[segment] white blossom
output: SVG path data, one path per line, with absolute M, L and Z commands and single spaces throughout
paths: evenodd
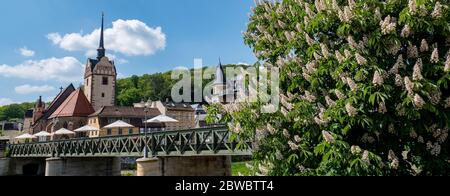
M 311 103 L 317 102 L 315 101 L 317 100 L 316 96 L 315 96 L 308 91 L 305 91 L 305 95 L 301 97 L 303 98 L 303 99 Z
M 425 102 L 421 96 L 417 94 L 414 96 L 414 104 L 417 108 L 421 109 L 425 104 Z
M 335 143 L 335 139 L 330 133 L 326 131 L 322 131 L 323 138 L 324 138 L 327 143 L 331 144 Z
M 345 48 L 344 53 L 346 59 L 350 59 L 352 57 L 352 53 L 348 50 L 346 49 Z
M 275 154 L 276 155 L 276 159 L 281 161 L 282 159 L 283 161 L 284 157 L 280 150 L 277 150 Z
M 322 54 L 325 58 L 325 59 L 329 59 L 328 58 L 330 55 L 328 48 L 325 44 L 321 43 L 320 46 L 321 46 Z
M 362 56 L 358 53 L 357 54 L 356 52 L 355 57 L 359 65 L 366 65 L 367 64 L 367 60 Z
M 417 13 L 418 9 L 417 5 L 416 0 L 409 0 L 408 6 L 409 8 L 409 12 L 410 10 L 411 15 L 415 15 Z
M 277 133 L 277 129 L 275 129 L 272 125 L 268 123 L 266 126 L 266 128 L 270 134 L 275 135 Z
M 449 72 L 450 70 L 450 55 L 447 55 L 445 63 L 444 70 L 445 72 Z
M 424 138 L 421 136 L 419 136 L 417 141 L 419 142 L 417 143 L 424 143 Z
M 439 61 L 439 55 L 438 48 L 435 48 L 432 53 L 431 60 L 429 60 L 433 63 L 438 63 Z
M 335 52 L 335 56 L 339 63 L 343 63 L 345 61 L 345 57 L 343 56 L 342 55 L 337 49 Z
M 326 102 L 329 107 L 333 107 L 336 106 L 336 102 L 333 100 L 328 96 L 325 97 Z
M 419 58 L 414 66 L 413 71 L 413 79 L 414 81 L 418 81 L 424 79 L 422 75 L 422 71 L 423 65 L 422 60 Z
M 288 130 L 284 129 L 283 132 L 283 136 L 287 138 L 290 138 L 291 136 Z
M 396 22 L 395 18 L 388 15 L 384 20 L 380 22 L 381 29 L 383 34 L 386 35 L 391 33 L 395 31 L 396 29 Z
M 412 96 L 414 93 L 414 89 L 413 91 L 414 85 L 409 78 L 410 77 L 405 77 L 404 81 L 405 83 L 405 87 L 407 91 L 409 96 Z
M 347 40 L 349 44 L 352 49 L 358 49 L 358 45 L 354 39 L 353 36 L 349 36 L 348 35 Z
M 402 79 L 401 75 L 397 74 L 395 76 L 395 85 L 399 87 L 402 87 L 403 85 L 403 77 Z
M 351 148 L 351 153 L 354 155 L 359 155 L 361 153 L 362 149 L 358 146 L 353 145 Z
M 370 164 L 369 153 L 370 152 L 366 150 L 363 152 L 362 159 L 361 160 L 367 164 Z
M 408 58 L 418 58 L 418 51 L 417 46 L 413 45 L 410 44 L 407 49 Z
M 358 87 L 356 83 L 349 77 L 346 78 L 347 82 L 348 85 L 352 91 L 357 91 L 358 89 Z
M 299 23 L 297 23 L 296 25 L 296 29 L 300 34 L 302 31 L 301 24 Z
M 292 141 L 288 141 L 288 145 L 290 146 L 291 150 L 295 151 L 299 149 L 299 146 L 293 142 Z
M 436 2 L 434 9 L 431 15 L 432 15 L 432 17 L 437 19 L 442 17 L 442 4 L 441 6 L 440 2 Z
M 382 101 L 379 105 L 378 110 L 379 113 L 384 114 L 388 112 L 386 106 L 387 105 L 383 102 Z
M 390 167 L 395 170 L 397 170 L 399 166 L 399 160 L 397 159 L 396 159 L 392 160 L 392 162 L 390 163 Z
M 296 135 L 295 134 L 294 139 L 297 143 L 299 143 L 303 140 L 299 137 L 301 136 Z
M 306 41 L 309 46 L 310 46 L 314 45 L 315 41 L 309 36 L 310 35 L 305 32 L 304 34 L 305 34 Z
M 384 80 L 380 73 L 378 72 L 380 71 L 375 71 L 375 72 L 372 83 L 376 86 L 382 86 L 384 82 Z
M 309 18 L 313 18 L 315 15 L 315 14 L 311 9 L 309 6 L 309 4 L 305 2 L 304 7 L 305 7 L 305 11 L 307 15 Z
M 283 21 L 279 20 L 278 19 L 278 24 L 281 29 L 285 29 L 286 27 L 286 25 Z
M 352 106 L 352 104 L 348 103 L 347 103 L 345 107 L 348 115 L 351 117 L 355 117 L 358 113 L 357 109 Z
M 422 39 L 421 43 L 420 52 L 425 52 L 429 50 L 429 46 L 427 41 L 424 39 Z
M 343 100 L 347 98 L 345 94 L 344 94 L 340 91 L 336 89 L 335 92 L 335 93 L 339 100 Z M 449 99 L 450 101 L 450 98 Z
M 410 36 L 412 32 L 412 29 L 411 28 L 407 23 L 402 30 L 401 34 L 400 36 L 404 38 L 406 38 Z

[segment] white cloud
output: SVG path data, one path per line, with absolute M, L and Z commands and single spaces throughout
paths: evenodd
M 251 64 L 249 64 L 245 62 L 238 62 L 237 65 L 249 66 Z
M 2 106 L 9 105 L 14 103 L 11 99 L 7 98 L 0 98 L 0 106 Z
M 35 55 L 35 51 L 31 50 L 30 50 L 26 47 L 21 48 L 19 50 L 21 55 L 25 57 L 33 57 Z
M 21 94 L 41 93 L 44 93 L 49 92 L 55 89 L 54 87 L 46 85 L 40 86 L 33 86 L 26 84 L 27 85 L 23 85 L 15 87 L 15 92 Z
M 105 49 L 118 53 L 124 54 L 130 56 L 138 56 L 142 55 L 146 56 L 155 54 L 159 50 L 163 50 L 166 45 L 166 36 L 162 31 L 162 27 L 157 27 L 153 28 L 138 20 L 124 20 L 120 19 L 113 22 L 112 28 L 105 29 Z M 62 35 L 58 33 L 51 33 L 47 35 L 47 38 L 52 41 L 52 43 L 67 51 L 87 51 L 86 56 L 94 56 L 98 47 L 100 34 L 100 29 L 96 29 L 91 33 L 87 34 L 79 33 L 73 33 Z
M 122 64 L 128 64 L 129 62 L 128 60 L 121 58 L 120 58 L 113 54 L 107 54 L 106 57 L 107 55 L 109 59 L 115 61 L 115 63 Z
M 10 77 L 14 77 L 26 79 L 39 80 L 43 81 L 52 80 L 57 80 L 63 82 L 72 82 L 81 80 L 83 71 L 84 65 L 80 63 L 77 59 L 73 57 L 56 58 L 52 58 L 35 61 L 30 60 L 18 65 L 13 66 L 7 65 L 0 65 L 0 76 Z

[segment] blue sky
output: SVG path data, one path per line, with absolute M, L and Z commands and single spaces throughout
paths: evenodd
M 0 23 L 2 27 L 0 33 L 0 105 L 16 102 L 34 101 L 40 94 L 47 102 L 59 92 L 59 87 L 73 83 L 78 86 L 82 77 L 80 66 L 85 64 L 87 57 L 96 57 L 92 50 L 98 45 L 96 29 L 100 27 L 101 12 L 105 11 L 105 20 L 107 53 L 115 59 L 120 77 L 167 71 L 179 66 L 193 67 L 194 58 L 202 58 L 205 65 L 216 65 L 219 57 L 226 63 L 252 63 L 256 61 L 251 50 L 244 44 L 241 33 L 245 30 L 250 9 L 254 2 L 250 0 L 111 0 L 5 0 L 0 2 Z

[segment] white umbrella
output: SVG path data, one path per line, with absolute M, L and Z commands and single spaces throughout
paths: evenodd
M 117 121 L 111 124 L 104 127 L 104 128 L 108 129 L 115 128 L 134 128 L 134 126 L 127 123 L 123 121 L 119 120 L 120 121 Z
M 32 135 L 28 133 L 21 135 L 15 138 L 16 139 L 34 139 L 38 137 Z
M 61 129 L 53 133 L 55 135 L 71 135 L 76 133 L 74 132 L 64 128 L 61 128 Z
M 73 131 L 76 132 L 86 132 L 99 131 L 99 129 L 95 127 L 89 125 L 85 125 L 87 126 L 84 126 Z
M 179 121 L 170 117 L 163 115 L 159 115 L 161 116 L 158 116 L 146 121 L 146 123 L 174 123 L 179 122 Z
M 42 131 L 36 134 L 34 134 L 34 136 L 39 137 L 46 137 L 51 136 L 51 134 L 45 131 Z

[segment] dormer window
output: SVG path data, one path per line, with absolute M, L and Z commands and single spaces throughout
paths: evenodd
M 103 77 L 102 80 L 102 84 L 104 85 L 108 85 L 108 77 Z

